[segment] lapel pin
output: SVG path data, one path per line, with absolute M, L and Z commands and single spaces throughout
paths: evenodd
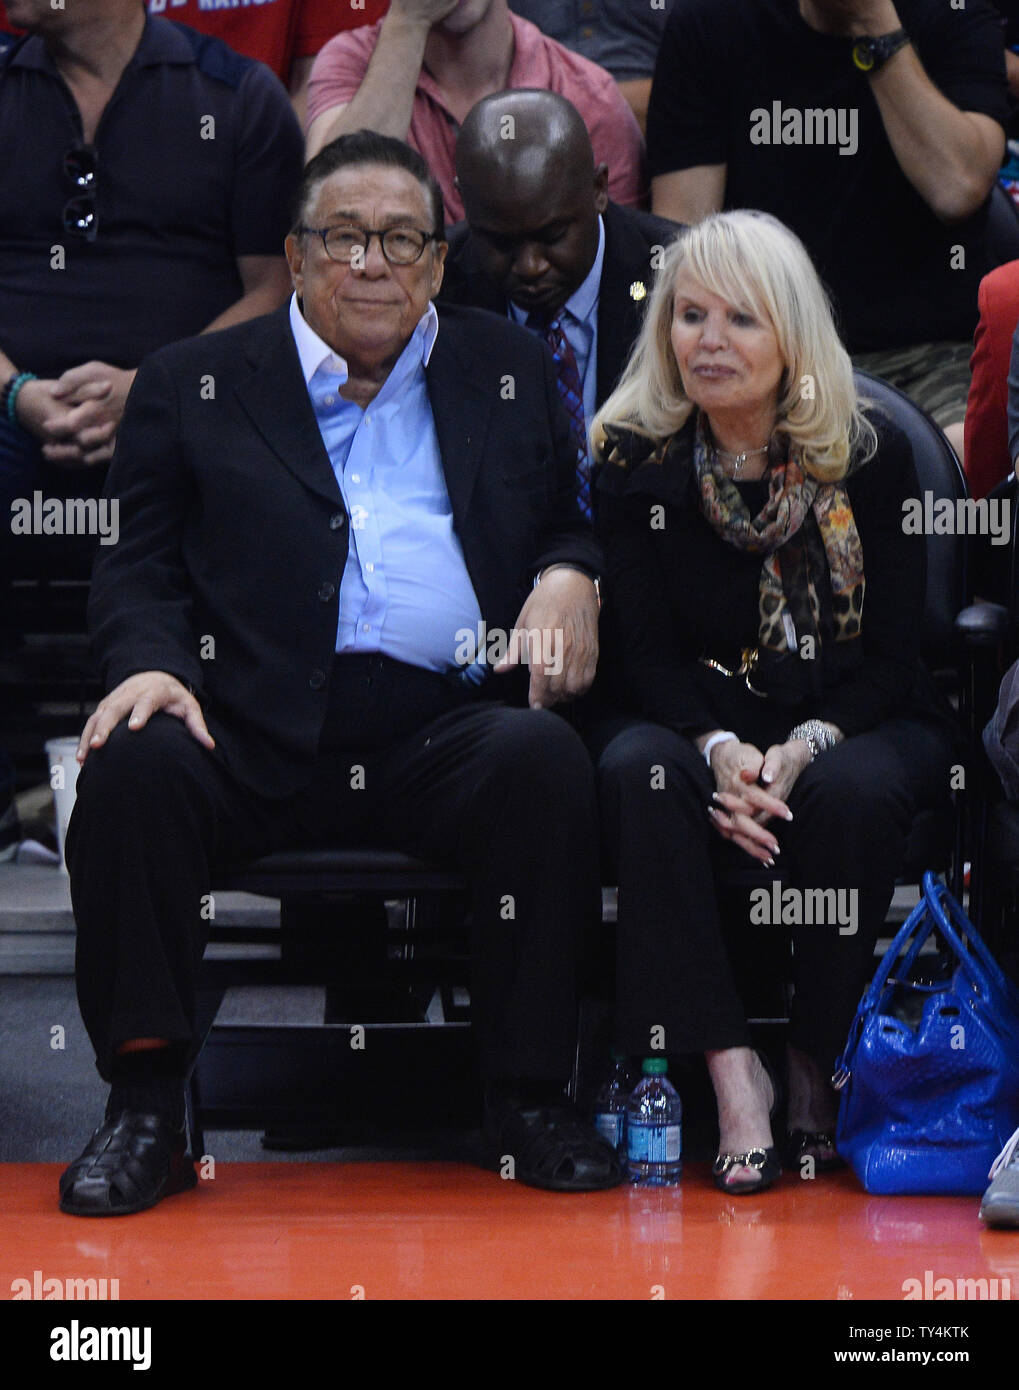
M 644 299 L 647 293 L 646 285 L 640 281 L 635 281 L 631 284 L 629 292 L 631 299 L 638 302 Z

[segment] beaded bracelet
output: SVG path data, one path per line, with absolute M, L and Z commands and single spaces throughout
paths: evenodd
M 15 425 L 19 424 L 16 415 L 16 404 L 17 398 L 23 386 L 28 382 L 38 379 L 35 373 L 28 372 L 19 372 L 12 375 L 4 385 L 0 398 L 0 409 L 4 410 L 10 422 Z

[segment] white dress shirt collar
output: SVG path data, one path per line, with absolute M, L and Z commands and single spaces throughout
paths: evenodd
M 348 371 L 346 360 L 334 351 L 308 324 L 298 305 L 296 292 L 291 297 L 289 312 L 290 323 L 306 384 L 310 383 L 317 371 L 324 365 L 343 382 L 347 381 Z M 412 338 L 417 336 L 421 345 L 421 359 L 424 365 L 428 364 L 438 331 L 438 317 L 434 303 L 430 303 L 416 326 Z

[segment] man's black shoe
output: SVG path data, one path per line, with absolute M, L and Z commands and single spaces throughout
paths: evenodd
M 152 1207 L 164 1197 L 194 1187 L 198 1181 L 191 1155 L 186 1152 L 186 1132 L 183 1126 L 176 1128 L 161 1116 L 126 1110 L 97 1129 L 81 1155 L 65 1170 L 60 1180 L 60 1210 L 80 1216 L 109 1216 L 130 1214 Z
M 513 1159 L 512 1176 L 527 1185 L 554 1191 L 577 1192 L 609 1189 L 623 1182 L 623 1173 L 616 1150 L 589 1124 L 584 1122 L 575 1108 L 566 1101 L 556 1104 L 524 1109 L 508 1104 L 486 1107 L 485 1134 L 494 1166 L 504 1170 L 507 1158 Z

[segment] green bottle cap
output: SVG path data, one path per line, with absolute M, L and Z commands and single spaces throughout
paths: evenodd
M 645 1075 L 653 1075 L 662 1076 L 666 1074 L 668 1065 L 666 1058 L 662 1057 L 656 1058 L 644 1058 L 642 1065 L 642 1073 Z

